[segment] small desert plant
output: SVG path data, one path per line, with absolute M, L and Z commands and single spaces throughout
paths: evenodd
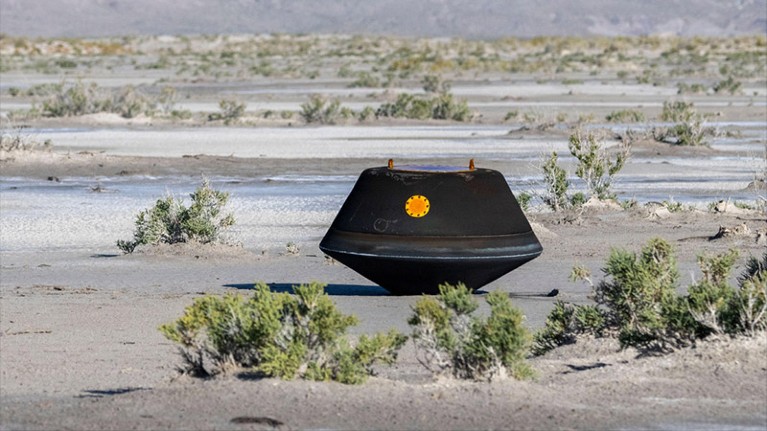
M 443 81 L 441 76 L 437 75 L 426 75 L 422 78 L 421 82 L 423 89 L 426 93 L 446 93 L 450 91 L 450 83 Z
M 207 179 L 203 179 L 202 184 L 191 194 L 192 204 L 187 208 L 180 199 L 176 199 L 171 195 L 157 200 L 153 207 L 139 212 L 135 224 L 134 238 L 130 241 L 118 240 L 116 245 L 125 253 L 132 253 L 138 245 L 154 245 L 162 243 L 171 244 L 190 241 L 197 241 L 203 243 L 209 243 L 219 240 L 221 233 L 236 222 L 232 214 L 223 215 L 222 211 L 228 201 L 230 194 L 212 189 Z
M 575 343 L 578 336 L 584 334 L 600 336 L 606 328 L 606 316 L 603 310 L 594 305 L 579 305 L 567 303 L 563 301 L 556 301 L 553 309 L 547 317 L 544 328 L 534 334 L 534 341 L 532 353 L 537 356 L 563 345 Z
M 577 209 L 578 208 L 582 207 L 588 200 L 586 196 L 583 192 L 577 192 L 572 194 L 569 198 L 569 202 L 570 206 Z
M 683 204 L 679 202 L 677 202 L 672 199 L 668 200 L 664 200 L 662 203 L 664 207 L 666 207 L 667 210 L 672 213 L 682 212 L 685 208 Z
M 174 87 L 170 86 L 166 86 L 162 88 L 158 97 L 158 102 L 164 114 L 169 115 L 173 112 L 178 96 L 178 92 Z
M 315 94 L 311 96 L 309 101 L 301 105 L 300 115 L 306 123 L 334 124 L 337 120 L 340 114 L 340 102 L 337 98 L 329 101 L 323 96 Z
M 375 109 L 374 109 L 370 106 L 366 106 L 359 112 L 358 116 L 358 120 L 362 122 L 372 118 L 375 116 Z
M 349 84 L 349 88 L 356 88 L 360 87 L 369 88 L 376 88 L 381 86 L 380 79 L 374 76 L 368 72 L 358 72 L 355 80 Z
M 736 289 L 729 284 L 728 280 L 734 264 L 738 258 L 738 254 L 734 249 L 729 252 L 715 256 L 698 255 L 698 262 L 703 275 L 703 279 L 689 287 L 689 309 L 693 318 L 708 331 L 719 334 L 723 333 L 729 328 L 733 328 L 737 323 L 737 311 L 732 307 Z
M 750 335 L 754 335 L 759 331 L 764 331 L 767 327 L 767 251 L 761 259 L 752 257 L 747 261 L 745 270 L 738 279 L 739 288 L 735 296 L 733 307 L 737 309 L 740 321 L 741 329 L 746 333 Z
M 679 122 L 686 121 L 697 114 L 693 103 L 678 100 L 676 101 L 664 101 L 660 118 L 662 121 L 673 122 Z
M 49 88 L 38 90 L 47 97 L 42 103 L 41 114 L 47 117 L 60 117 L 77 116 L 102 112 L 110 112 L 119 114 L 125 118 L 133 118 L 140 114 L 152 115 L 157 102 L 134 87 L 130 85 L 111 91 L 101 88 L 96 83 L 86 84 L 79 81 L 72 85 L 62 84 Z
M 156 103 L 130 85 L 123 88 L 113 96 L 108 106 L 109 111 L 120 114 L 124 118 L 133 118 L 141 114 L 151 114 L 155 107 Z
M 376 111 L 376 117 L 389 117 L 398 118 L 405 117 L 410 118 L 412 109 L 411 106 L 416 97 L 407 93 L 398 94 L 395 102 L 388 102 L 381 105 Z
M 222 99 L 219 103 L 220 113 L 213 113 L 208 116 L 208 121 L 214 121 L 223 120 L 224 125 L 229 125 L 237 121 L 245 114 L 246 104 L 233 99 Z
M 459 283 L 455 286 L 444 284 L 439 287 L 440 295 L 436 298 L 423 296 L 413 307 L 414 315 L 408 320 L 413 330 L 412 337 L 416 347 L 418 361 L 433 373 L 449 373 L 456 378 L 480 380 L 489 380 L 508 375 L 520 379 L 532 376 L 533 371 L 525 359 L 530 348 L 531 336 L 523 324 L 524 317 L 519 309 L 512 305 L 507 295 L 498 291 L 489 293 L 486 300 L 490 306 L 490 315 L 486 319 L 473 315 L 480 304 L 472 298 L 470 289 Z
M 552 152 L 550 156 L 544 160 L 543 166 L 544 182 L 546 186 L 546 192 L 543 198 L 544 203 L 550 207 L 554 211 L 558 211 L 566 208 L 568 202 L 567 193 L 570 184 L 568 180 L 566 171 L 558 165 L 558 156 L 556 152 Z
M 460 101 L 456 101 L 451 93 L 443 92 L 431 98 L 422 98 L 406 93 L 399 94 L 394 102 L 386 103 L 382 104 L 376 111 L 376 117 L 383 117 L 404 118 L 422 120 L 430 119 L 443 120 L 450 120 L 463 122 L 471 120 L 472 116 L 471 112 L 465 100 Z
M 530 202 L 531 202 L 533 197 L 530 193 L 522 192 L 522 193 L 517 194 L 516 199 L 519 204 L 521 209 L 525 212 L 529 210 L 530 206 Z
M 651 350 L 662 350 L 689 345 L 712 334 L 740 334 L 753 335 L 767 328 L 767 253 L 761 261 L 752 257 L 735 287 L 727 283 L 738 254 L 733 250 L 714 256 L 701 255 L 697 259 L 703 275 L 702 280 L 689 286 L 686 295 L 678 295 L 677 290 L 678 271 L 671 246 L 664 240 L 657 238 L 650 241 L 638 255 L 621 250 L 612 250 L 603 271 L 608 278 L 594 285 L 586 268 L 574 267 L 571 279 L 585 280 L 594 290 L 596 306 L 586 306 L 558 303 L 548 318 L 545 328 L 536 334 L 534 352 L 540 354 L 558 346 L 573 342 L 582 334 L 598 336 L 615 333 L 623 347 L 634 347 Z
M 291 256 L 296 256 L 300 255 L 300 246 L 295 243 L 291 241 L 286 244 L 286 255 Z
M 695 109 L 692 103 L 688 103 L 683 101 L 676 101 L 672 102 L 666 101 L 663 105 L 663 110 L 661 116 L 661 120 L 677 123 L 669 127 L 665 127 L 653 128 L 652 133 L 653 137 L 656 141 L 686 146 L 693 146 L 708 145 L 705 140 L 706 136 L 714 134 L 714 130 L 710 128 L 704 127 L 704 118 Z
M 616 326 L 619 332 L 619 340 L 623 346 L 652 347 L 665 348 L 670 345 L 682 345 L 688 340 L 691 325 L 690 319 L 685 316 L 686 310 L 676 294 L 676 286 L 679 276 L 672 247 L 669 243 L 661 239 L 653 239 L 644 247 L 639 255 L 622 250 L 613 250 L 607 260 L 604 272 L 611 279 L 602 281 L 595 286 L 596 302 L 606 307 L 608 311 L 608 322 Z
M 356 317 L 340 313 L 324 290 L 324 285 L 317 283 L 293 287 L 293 294 L 272 292 L 266 284 L 258 283 L 250 299 L 232 293 L 221 297 L 208 295 L 197 299 L 177 321 L 160 326 L 160 330 L 166 338 L 180 345 L 179 349 L 185 363 L 181 371 L 203 377 L 240 369 L 250 369 L 265 376 L 286 379 L 332 380 L 350 384 L 362 383 L 373 372 L 372 366 L 379 362 L 391 364 L 396 360 L 398 350 L 407 338 L 395 331 L 370 337 L 360 336 L 355 346 L 351 346 L 346 336 L 348 328 L 357 324 Z
M 68 85 L 62 84 L 56 88 L 57 91 L 49 95 L 47 99 L 42 102 L 42 115 L 48 117 L 60 117 L 77 116 L 99 112 L 108 111 L 108 103 L 104 96 L 96 84 L 92 83 L 88 85 L 80 81 L 72 85 Z
M 519 111 L 518 110 L 514 110 L 512 111 L 508 111 L 505 115 L 503 121 L 515 120 L 517 119 L 519 115 Z
M 0 152 L 32 151 L 36 150 L 49 151 L 52 147 L 52 142 L 48 139 L 41 143 L 36 140 L 32 135 L 23 132 L 23 127 L 14 127 L 11 131 L 11 128 L 2 130 L 2 134 L 0 137 Z
M 702 84 L 697 83 L 689 84 L 681 82 L 677 84 L 677 90 L 678 88 L 677 94 L 681 95 L 688 94 L 702 94 L 706 93 L 706 87 Z
M 602 199 L 612 198 L 613 196 L 610 190 L 613 178 L 624 166 L 630 154 L 630 146 L 623 142 L 618 153 L 612 158 L 602 143 L 592 134 L 584 135 L 579 131 L 569 137 L 569 148 L 571 153 L 578 161 L 575 174 L 585 181 L 588 189 L 592 196 Z
M 626 123 L 641 122 L 645 121 L 644 115 L 641 111 L 633 110 L 622 110 L 618 111 L 614 111 L 610 113 L 606 116 L 606 121 L 613 123 Z
M 731 75 L 727 79 L 717 82 L 713 87 L 714 92 L 718 94 L 721 93 L 728 93 L 732 95 L 740 93 L 742 85 L 740 81 L 735 80 Z
M 752 205 L 746 202 L 738 201 L 733 201 L 733 205 L 737 208 L 745 210 L 755 210 L 757 209 L 756 205 Z
M 442 92 L 431 101 L 433 106 L 431 118 L 440 120 L 440 119 L 457 121 L 462 122 L 470 121 L 472 117 L 471 112 L 467 104 L 466 100 L 456 101 L 451 93 L 446 92 Z

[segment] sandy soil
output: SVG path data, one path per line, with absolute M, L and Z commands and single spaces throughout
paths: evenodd
M 184 307 L 200 294 L 247 290 L 256 281 L 266 281 L 279 291 L 297 283 L 318 280 L 330 283 L 327 291 L 344 312 L 357 314 L 362 322 L 353 333 L 367 333 L 394 328 L 407 332 L 406 320 L 416 297 L 393 297 L 340 264 L 328 265 L 311 238 L 304 238 L 300 256 L 288 256 L 280 249 L 259 250 L 251 244 L 238 247 L 165 247 L 123 256 L 113 247 L 114 234 L 91 233 L 93 245 L 67 250 L 36 247 L 2 254 L 2 322 L 0 358 L 3 429 L 296 429 L 319 428 L 358 429 L 549 429 L 553 428 L 690 429 L 763 429 L 767 421 L 767 339 L 718 340 L 662 357 L 641 357 L 604 340 L 587 340 L 532 360 L 539 377 L 529 382 L 507 381 L 483 384 L 431 378 L 417 362 L 409 344 L 397 364 L 358 388 L 329 383 L 253 380 L 245 374 L 205 381 L 177 377 L 175 367 L 181 361 L 174 348 L 155 328 L 179 316 Z M 669 214 L 646 208 L 631 211 L 589 209 L 578 217 L 540 212 L 530 214 L 546 252 L 539 258 L 482 290 L 504 289 L 524 311 L 532 328 L 541 327 L 555 299 L 586 303 L 589 289 L 566 281 L 573 263 L 587 264 L 596 274 L 610 247 L 638 248 L 654 235 L 670 239 L 677 249 L 684 275 L 695 273 L 695 256 L 702 251 L 717 252 L 733 247 L 755 255 L 764 249 L 752 235 L 708 241 L 722 226 L 748 225 L 753 233 L 766 226 L 760 214 L 714 214 L 702 211 Z M 329 170 L 327 162 L 293 160 L 221 159 L 209 156 L 189 159 L 69 154 L 67 161 L 45 162 L 46 156 L 22 157 L 5 165 L 16 175 L 85 175 L 95 157 L 111 170 L 151 171 L 161 165 L 163 171 L 188 174 L 204 169 L 243 172 L 256 166 L 263 170 L 286 168 L 306 172 Z M 24 239 L 3 227 L 4 246 L 10 247 Z M 350 162 L 349 171 L 371 162 L 363 159 Z M 554 288 L 561 292 L 556 299 L 545 296 Z M 51 219 L 49 234 L 55 236 L 56 222 Z
M 354 335 L 396 328 L 408 333 L 406 321 L 417 297 L 393 296 L 340 264 L 328 263 L 317 246 L 344 195 L 320 196 L 321 209 L 305 205 L 311 198 L 292 195 L 284 202 L 233 196 L 233 211 L 240 222 L 231 235 L 236 247 L 161 247 L 123 256 L 113 242 L 130 236 L 135 213 L 160 196 L 141 192 L 168 182 L 185 191 L 203 175 L 216 178 L 224 188 L 245 184 L 278 184 L 282 177 L 338 177 L 347 182 L 366 167 L 383 165 L 390 156 L 404 163 L 464 164 L 473 156 L 479 166 L 497 169 L 518 185 L 539 174 L 540 154 L 554 150 L 566 152 L 567 134 L 561 130 L 522 130 L 496 120 L 518 106 L 565 110 L 572 118 L 587 109 L 598 113 L 640 104 L 655 112 L 674 87 L 582 85 L 575 94 L 562 84 L 485 89 L 481 84 L 453 88 L 482 111 L 484 120 L 469 125 L 395 122 L 315 128 L 275 121 L 232 127 L 169 124 L 142 120 L 124 121 L 105 115 L 33 122 L 29 126 L 53 140 L 53 151 L 0 153 L 0 243 L 0 429 L 643 429 L 764 430 L 767 426 L 767 338 L 710 340 L 692 348 L 661 356 L 642 356 L 631 350 L 620 351 L 611 340 L 584 340 L 530 361 L 539 374 L 535 380 L 480 384 L 432 377 L 418 364 L 410 343 L 402 351 L 398 363 L 360 386 L 253 378 L 245 373 L 204 381 L 178 376 L 175 370 L 181 358 L 156 327 L 178 317 L 196 296 L 236 291 L 245 293 L 258 280 L 279 291 L 313 279 L 328 283 L 327 291 L 341 310 L 360 317 Z M 635 209 L 590 208 L 579 214 L 554 214 L 538 208 L 528 212 L 544 248 L 544 255 L 483 288 L 478 297 L 485 312 L 484 292 L 506 291 L 534 329 L 541 328 L 555 300 L 588 303 L 590 288 L 566 281 L 574 263 L 585 265 L 596 275 L 612 247 L 636 250 L 657 235 L 674 243 L 685 285 L 697 276 L 696 255 L 741 249 L 741 260 L 765 252 L 766 215 L 755 211 L 710 212 L 703 204 L 695 210 L 671 213 L 654 203 Z M 703 110 L 722 111 L 739 138 L 716 140 L 711 148 L 683 149 L 649 143 L 638 145 L 616 188 L 623 200 L 636 195 L 686 199 L 689 203 L 735 195 L 764 199 L 764 188 L 747 188 L 754 177 L 766 172 L 763 88 L 757 104 L 745 96 L 695 100 Z M 751 233 L 710 240 L 722 227 L 744 226 Z M 298 257 L 285 254 L 285 242 L 294 241 L 302 248 Z M 298 96 L 286 101 L 269 95 L 263 103 L 297 105 Z

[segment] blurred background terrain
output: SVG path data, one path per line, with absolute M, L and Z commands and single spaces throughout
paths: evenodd
M 347 0 L 193 0 L 185 1 L 163 0 L 0 0 L 0 32 L 13 36 L 42 37 L 99 37 L 141 34 L 152 35 L 267 33 L 330 33 L 432 37 L 446 36 L 483 39 L 500 37 L 658 35 L 697 36 L 729 36 L 767 32 L 767 0 L 761 0 L 588 0 L 584 1 L 556 0 L 533 2 L 518 0 L 387 0 L 369 1 Z

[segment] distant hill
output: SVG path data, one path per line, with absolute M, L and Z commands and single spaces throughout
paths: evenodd
M 704 36 L 767 33 L 767 0 L 425 0 L 0 0 L 0 32 L 14 36 L 72 37 L 149 34 L 322 33 L 372 34 L 433 37 L 454 36 L 469 38 L 531 37 L 542 35 L 628 35 L 669 34 L 687 36 L 699 35 Z

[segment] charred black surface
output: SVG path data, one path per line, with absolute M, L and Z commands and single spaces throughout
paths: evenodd
M 437 293 L 439 284 L 462 282 L 472 289 L 477 289 L 540 255 L 542 248 L 502 174 L 490 169 L 465 170 L 449 167 L 414 167 L 394 168 L 380 167 L 364 170 L 320 245 L 322 251 L 395 294 Z

